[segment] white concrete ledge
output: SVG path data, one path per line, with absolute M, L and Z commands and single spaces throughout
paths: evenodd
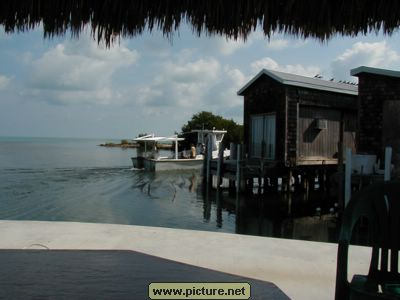
M 106 224 L 61 222 L 15 221 L 0 221 L 0 249 L 15 249 L 46 248 L 51 249 L 132 250 L 193 265 L 247 277 L 273 282 L 292 299 L 333 299 L 335 286 L 337 245 L 333 244 L 261 237 L 222 233 L 152 227 Z M 351 247 L 349 259 L 350 265 L 350 275 L 356 273 L 367 274 L 371 250 L 364 247 Z

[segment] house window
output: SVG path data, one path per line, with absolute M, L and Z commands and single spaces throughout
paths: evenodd
M 251 147 L 250 151 L 251 157 L 271 159 L 275 159 L 276 130 L 276 117 L 275 113 L 272 114 L 254 115 L 250 117 L 251 119 L 251 142 L 250 140 Z

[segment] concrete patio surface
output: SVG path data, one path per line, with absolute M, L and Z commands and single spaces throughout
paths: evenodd
M 131 250 L 154 256 L 213 270 L 274 283 L 279 288 L 292 299 L 333 299 L 335 285 L 337 244 L 271 238 L 223 233 L 141 226 L 83 223 L 61 222 L 21 221 L 0 221 L 0 249 L 5 249 L 112 250 Z M 368 270 L 371 251 L 370 248 L 351 246 L 349 257 L 349 278 L 353 273 L 365 274 Z

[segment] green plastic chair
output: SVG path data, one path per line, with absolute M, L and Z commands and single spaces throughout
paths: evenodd
M 369 299 L 400 299 L 399 251 L 400 241 L 400 182 L 398 181 L 375 183 L 365 188 L 353 196 L 344 212 L 338 247 L 335 300 L 358 299 L 368 300 Z M 372 253 L 369 271 L 367 275 L 354 275 L 351 282 L 348 282 L 348 251 L 353 230 L 356 224 L 363 216 L 367 219 L 371 238 Z

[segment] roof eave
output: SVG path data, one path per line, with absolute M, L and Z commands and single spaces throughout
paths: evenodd
M 264 74 L 264 69 L 263 69 L 255 76 L 237 92 L 237 95 L 240 96 L 244 96 L 244 91 L 249 87 L 260 77 Z
M 400 72 L 398 71 L 389 70 L 385 69 L 376 68 L 364 66 L 361 66 L 350 70 L 350 75 L 353 76 L 357 76 L 363 73 L 365 73 L 383 76 L 393 77 L 400 78 Z
M 354 95 L 358 95 L 358 90 L 342 89 L 327 87 L 321 87 L 314 85 L 305 83 L 301 83 L 288 81 L 284 81 L 283 84 L 291 86 L 301 87 L 306 88 L 313 89 L 330 92 L 345 94 Z
M 293 81 L 284 80 L 275 74 L 265 69 L 262 69 L 259 73 L 248 82 L 245 86 L 240 89 L 237 93 L 238 96 L 244 96 L 244 92 L 256 81 L 263 75 L 266 75 L 270 77 L 280 83 L 284 85 L 301 87 L 306 88 L 319 90 L 344 94 L 354 95 L 358 95 L 358 90 L 345 89 L 341 89 L 332 87 L 321 86 Z

